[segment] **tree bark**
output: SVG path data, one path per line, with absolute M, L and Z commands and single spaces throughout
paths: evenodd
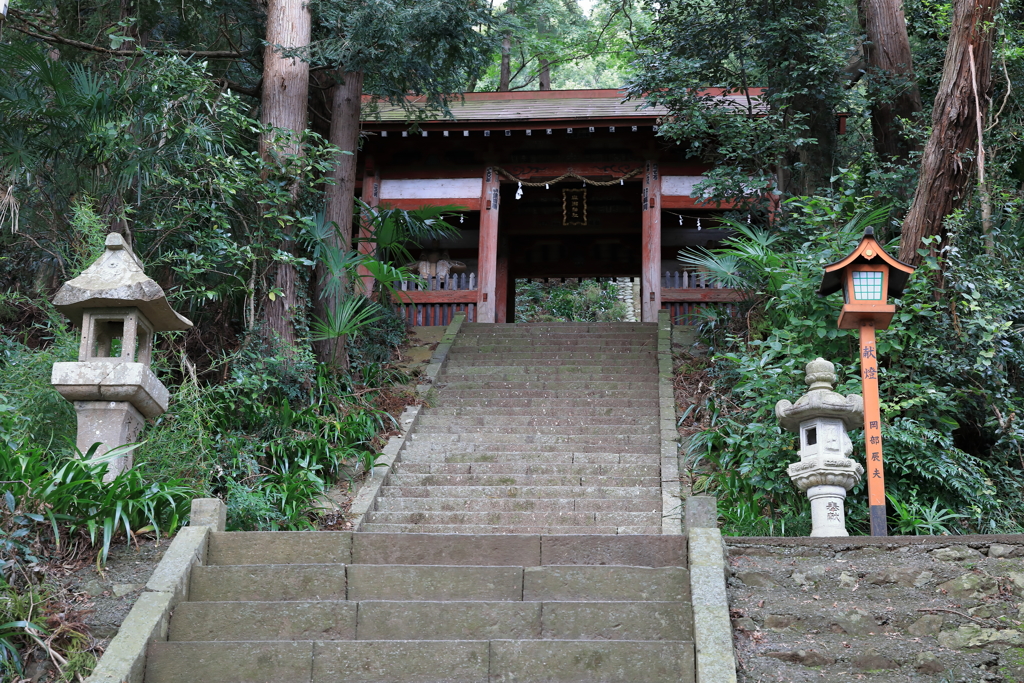
M 360 127 L 361 99 L 364 76 L 362 71 L 346 72 L 339 70 L 338 77 L 342 80 L 334 89 L 329 141 L 332 145 L 349 154 L 338 153 L 330 177 L 335 183 L 326 187 L 325 223 L 337 226 L 328 241 L 332 247 L 346 252 L 352 249 L 352 240 L 357 152 Z M 315 269 L 313 306 L 314 316 L 323 320 L 327 319 L 328 312 L 336 310 L 343 300 L 343 294 L 337 292 L 329 294 L 325 291 L 324 282 L 329 275 L 325 267 L 319 262 Z M 347 356 L 345 338 L 339 338 L 315 343 L 314 350 L 319 361 L 343 368 L 347 367 Z M 342 281 L 342 286 L 347 288 L 347 281 Z
M 308 63 L 296 58 L 286 58 L 281 55 L 279 46 L 287 48 L 304 47 L 309 44 L 311 32 L 311 16 L 305 0 L 269 0 L 267 12 L 266 43 L 264 60 L 261 121 L 265 124 L 291 133 L 289 139 L 275 143 L 272 139 L 262 138 L 260 147 L 265 159 L 277 155 L 295 155 L 301 152 L 299 137 L 306 127 L 309 74 Z M 287 347 L 296 344 L 298 337 L 295 327 L 295 317 L 298 307 L 296 270 L 291 264 L 279 263 L 273 287 L 282 293 L 269 301 L 263 309 L 267 334 L 276 334 Z M 287 239 L 281 248 L 286 251 L 293 251 L 293 242 Z M 296 182 L 291 189 L 293 199 L 297 196 L 299 188 Z
M 804 142 L 792 146 L 785 152 L 778 175 L 780 188 L 784 193 L 799 195 L 814 195 L 821 187 L 827 187 L 835 169 L 834 164 L 838 138 L 837 116 L 835 97 L 823 92 L 823 84 L 821 78 L 813 75 L 815 55 L 807 50 L 808 38 L 803 33 L 810 32 L 815 36 L 826 36 L 829 23 L 828 6 L 821 0 L 792 0 L 779 10 L 800 18 L 802 23 L 783 39 L 776 41 L 779 62 L 793 64 L 792 72 L 775 70 L 767 75 L 768 88 L 775 93 L 790 91 L 785 114 L 787 128 L 800 127 L 795 131 Z
M 1000 0 L 956 0 L 942 77 L 935 100 L 932 117 L 932 132 L 923 152 L 921 173 L 911 207 L 903 223 L 899 259 L 915 266 L 921 259 L 918 250 L 924 238 L 937 235 L 945 236 L 944 219 L 961 205 L 970 193 L 975 161 L 965 157 L 975 151 L 978 141 L 977 117 L 984 119 L 986 98 L 982 96 L 976 107 L 973 94 L 974 88 L 987 95 L 991 82 L 993 19 Z M 976 80 L 972 76 L 970 52 L 975 56 Z
M 914 75 L 912 57 L 901 0 L 861 0 L 859 7 L 867 36 L 865 47 L 869 93 L 872 99 L 872 129 L 874 149 L 882 159 L 888 160 L 894 157 L 905 162 L 915 147 L 901 133 L 897 118 L 911 118 L 923 109 L 921 99 Z M 892 97 L 893 89 L 898 92 Z
M 838 139 L 836 111 L 826 99 L 809 94 L 797 94 L 792 99 L 792 110 L 805 115 L 800 123 L 807 128 L 803 137 L 815 139 L 815 143 L 805 143 L 790 150 L 787 156 L 788 171 L 785 175 L 787 182 L 783 191 L 797 195 L 815 195 L 820 188 L 829 186 L 829 181 L 834 172 L 834 160 Z
M 510 59 L 511 57 L 511 34 L 505 34 L 502 40 L 500 71 L 498 92 L 508 92 L 510 87 L 511 71 Z
M 551 79 L 550 62 L 545 59 L 540 59 L 539 86 L 539 90 L 551 90 Z

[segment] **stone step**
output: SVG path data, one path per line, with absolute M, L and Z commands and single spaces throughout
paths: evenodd
M 392 474 L 388 481 L 388 486 L 405 487 L 460 487 L 464 486 L 507 487 L 607 487 L 611 486 L 626 487 L 660 487 L 660 478 L 656 476 L 638 477 L 590 475 L 475 474 L 418 474 L 401 471 Z
M 519 453 L 541 453 L 558 454 L 558 459 L 553 462 L 568 462 L 567 458 L 570 454 L 593 453 L 597 454 L 613 452 L 619 454 L 650 455 L 660 453 L 660 449 L 651 445 L 589 444 L 572 443 L 566 444 L 504 443 L 473 443 L 445 441 L 424 437 L 403 449 L 403 459 L 414 454 L 461 453 L 475 452 L 484 454 Z
M 634 499 L 661 500 L 661 488 L 608 486 L 485 486 L 481 485 L 469 486 L 388 486 L 382 487 L 380 494 L 384 497 L 428 498 L 491 498 L 502 499 L 506 498 L 527 499 L 615 499 L 619 498 Z
M 493 511 L 526 512 L 570 511 L 577 512 L 634 512 L 661 513 L 661 499 L 526 499 L 504 498 L 500 499 L 486 498 L 416 498 L 382 497 L 376 501 L 377 512 L 390 511 L 409 512 L 432 511 L 465 512 L 489 512 Z
M 603 535 L 610 537 L 644 536 L 660 532 L 662 528 L 660 524 L 656 526 L 628 527 L 600 526 L 560 527 L 551 526 L 513 528 L 499 525 L 421 525 L 366 523 L 359 527 L 367 531 L 395 534 L 408 533 L 459 534 L 489 534 L 502 535 L 539 534 L 576 535 L 580 536 Z
M 605 444 L 592 445 L 578 444 L 561 444 L 501 443 L 497 444 L 438 441 L 424 437 L 403 450 L 403 460 L 416 461 L 413 456 L 462 453 L 495 454 L 520 453 L 551 454 L 553 463 L 565 463 L 578 460 L 573 456 L 586 453 L 601 454 L 614 453 L 620 455 L 655 455 L 660 451 L 650 445 L 627 445 Z
M 640 425 L 657 428 L 659 420 L 658 416 L 649 414 L 624 416 L 616 415 L 562 415 L 536 416 L 510 415 L 507 410 L 488 415 L 462 415 L 440 414 L 434 409 L 429 409 L 422 414 L 417 423 L 417 428 L 438 426 L 455 427 L 499 426 L 538 427 L 626 426 Z
M 152 642 L 148 648 L 146 683 L 194 683 L 198 681 L 224 683 L 335 683 L 339 681 L 390 683 L 455 681 L 463 683 L 534 681 L 607 683 L 629 681 L 633 683 L 675 683 L 694 680 L 694 653 L 692 641 L 596 641 L 566 640 L 380 641 L 322 641 Z
M 690 606 L 683 602 L 483 602 L 368 601 L 184 602 L 175 609 L 168 636 L 169 641 L 274 641 L 307 640 L 332 641 L 365 640 L 465 640 L 475 638 L 574 640 L 608 640 L 692 641 L 692 614 Z
M 576 337 L 653 337 L 657 327 L 649 328 L 598 328 L 591 325 L 569 325 L 560 328 L 550 327 L 519 327 L 497 328 L 490 330 L 462 327 L 461 336 L 471 339 L 478 338 L 493 337 L 497 339 L 509 339 L 519 337 L 539 337 L 543 338 Z
M 491 341 L 497 342 L 520 341 L 536 341 L 542 343 L 557 343 L 565 341 L 585 341 L 618 340 L 656 341 L 656 332 L 644 330 L 592 330 L 567 328 L 562 330 L 537 331 L 519 330 L 497 334 L 493 333 L 474 333 L 470 330 L 462 332 L 457 338 L 456 342 L 473 344 Z
M 456 401 L 461 405 L 473 405 L 466 401 L 481 400 L 487 405 L 501 405 L 500 399 L 547 399 L 555 401 L 554 405 L 559 405 L 561 401 L 569 401 L 568 405 L 633 405 L 635 400 L 644 400 L 655 406 L 658 404 L 658 390 L 655 384 L 653 388 L 616 390 L 612 389 L 557 389 L 465 389 L 446 387 L 441 389 L 443 405 L 450 405 Z
M 557 435 L 568 437 L 585 436 L 599 436 L 654 435 L 657 431 L 656 425 L 643 425 L 623 424 L 609 425 L 585 424 L 549 426 L 539 425 L 512 425 L 500 424 L 500 417 L 489 424 L 474 425 L 442 424 L 419 424 L 415 432 L 418 437 L 443 434 L 510 434 L 522 436 Z
M 614 388 L 635 389 L 648 386 L 657 379 L 657 368 L 644 367 L 611 374 L 607 368 L 604 373 L 597 374 L 588 372 L 547 372 L 533 368 L 522 368 L 517 371 L 486 373 L 459 373 L 446 372 L 438 381 L 438 386 L 458 388 L 473 388 L 477 385 L 488 387 L 527 388 L 548 388 L 559 389 L 566 385 L 571 389 L 582 382 L 593 388 L 604 389 Z
M 605 331 L 559 330 L 539 334 L 527 332 L 519 334 L 472 334 L 468 333 L 460 335 L 456 341 L 467 344 L 494 342 L 498 343 L 516 341 L 536 341 L 542 343 L 556 343 L 570 341 L 584 341 L 595 342 L 607 340 L 620 340 L 638 342 L 655 342 L 655 335 L 645 331 L 636 332 L 626 331 Z
M 498 334 L 509 334 L 519 332 L 527 332 L 554 329 L 552 330 L 569 329 L 590 332 L 598 332 L 609 329 L 643 331 L 654 333 L 657 329 L 657 323 L 651 322 L 616 322 L 546 322 L 524 323 L 464 323 L 461 329 L 467 334 L 493 333 Z
M 636 351 L 603 351 L 592 353 L 586 351 L 554 353 L 545 353 L 542 357 L 528 351 L 502 353 L 499 357 L 491 353 L 456 353 L 449 356 L 446 368 L 489 368 L 507 366 L 513 368 L 536 366 L 569 366 L 611 368 L 636 365 L 640 366 L 657 362 L 657 351 L 652 349 Z
M 590 358 L 524 358 L 517 363 L 504 354 L 496 357 L 492 356 L 490 363 L 479 360 L 467 360 L 462 357 L 451 357 L 444 367 L 444 372 L 448 374 L 471 375 L 493 375 L 497 373 L 520 373 L 524 371 L 543 374 L 604 375 L 611 373 L 623 374 L 639 369 L 657 371 L 657 360 L 655 356 L 640 358 L 604 358 L 597 360 Z
M 415 429 L 408 439 L 412 443 L 428 441 L 433 445 L 439 444 L 522 445 L 557 446 L 569 445 L 576 446 L 607 446 L 607 450 L 618 449 L 623 446 L 660 446 L 660 436 L 655 434 L 623 435 L 586 435 L 499 433 L 437 433 L 421 434 Z
M 633 600 L 690 601 L 687 569 L 675 567 L 576 566 L 519 566 L 324 564 L 290 564 L 286 565 L 231 565 L 194 567 L 190 584 L 189 602 L 238 601 L 243 602 L 330 600 L 363 600 L 562 601 L 629 601 Z
M 437 384 L 438 388 L 454 392 L 466 392 L 476 390 L 487 390 L 491 395 L 498 394 L 511 397 L 521 395 L 525 392 L 588 392 L 598 392 L 598 395 L 608 395 L 607 392 L 635 392 L 641 396 L 645 395 L 657 397 L 657 385 L 652 381 L 631 381 L 627 380 L 603 381 L 591 381 L 584 379 L 562 381 L 541 376 L 537 376 L 523 381 L 511 380 L 500 380 L 488 381 L 484 379 L 462 380 L 451 380 L 445 376 Z
M 565 464 L 578 463 L 652 465 L 661 465 L 660 453 L 652 451 L 640 453 L 570 452 L 524 452 L 520 451 L 500 452 L 478 451 L 450 451 L 425 447 L 414 449 L 410 448 L 403 451 L 401 463 L 509 463 L 516 464 L 545 463 Z
M 560 405 L 556 406 L 523 407 L 516 410 L 514 416 L 506 407 L 470 406 L 432 406 L 425 411 L 420 419 L 478 419 L 493 416 L 501 416 L 524 420 L 541 419 L 583 419 L 593 417 L 604 419 L 612 419 L 649 418 L 657 421 L 656 401 L 653 408 L 607 407 L 598 407 L 592 406 L 584 407 Z
M 476 392 L 477 396 L 467 397 L 449 396 L 446 391 L 437 394 L 437 409 L 475 410 L 473 409 L 498 410 L 515 409 L 515 414 L 525 415 L 575 409 L 606 411 L 628 410 L 657 411 L 659 406 L 658 397 L 652 396 L 647 398 L 614 396 L 597 398 L 592 396 L 577 394 L 575 398 L 525 397 L 509 397 L 497 396 L 489 392 Z
M 649 350 L 657 350 L 657 344 L 653 339 L 643 340 L 610 339 L 596 340 L 562 340 L 554 341 L 530 339 L 519 339 L 515 340 L 480 340 L 478 344 L 470 340 L 458 340 L 450 351 L 452 358 L 457 358 L 466 353 L 489 354 L 508 353 L 530 353 L 539 358 L 554 357 L 565 352 L 584 353 L 613 353 L 617 351 L 626 354 L 642 353 Z
M 654 527 L 661 523 L 661 512 L 570 512 L 507 512 L 503 511 L 467 512 L 433 511 L 403 512 L 386 510 L 368 512 L 366 522 L 375 524 L 428 525 L 506 526 L 517 529 L 549 526 L 560 527 L 594 527 L 643 526 Z
M 589 463 L 568 463 L 562 464 L 540 463 L 529 464 L 511 463 L 442 463 L 400 462 L 396 467 L 396 473 L 404 475 L 409 474 L 440 474 L 463 475 L 469 474 L 490 475 L 551 475 L 625 477 L 660 477 L 660 465 L 656 463 L 641 465 Z
M 371 564 L 518 565 L 522 566 L 579 564 L 641 566 L 686 566 L 686 537 L 659 534 L 625 539 L 603 536 L 526 536 L 410 533 L 402 534 L 312 531 L 296 532 L 214 532 L 210 535 L 207 559 L 209 565 L 296 564 L 335 564 L 366 563 Z
M 547 377 L 578 377 L 595 378 L 601 375 L 610 375 L 627 376 L 641 372 L 650 375 L 657 375 L 657 362 L 653 357 L 633 360 L 589 360 L 585 362 L 574 360 L 561 360 L 545 358 L 539 358 L 535 360 L 524 360 L 516 364 L 503 359 L 502 365 L 482 365 L 477 361 L 464 361 L 458 358 L 449 359 L 444 369 L 444 376 L 449 377 L 453 375 L 478 376 L 491 376 L 505 373 L 518 377 L 524 374 L 540 375 Z

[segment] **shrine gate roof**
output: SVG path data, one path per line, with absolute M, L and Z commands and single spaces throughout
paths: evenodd
M 453 99 L 449 106 L 453 118 L 447 118 L 437 113 L 425 112 L 425 118 L 419 121 L 419 125 L 430 124 L 449 126 L 463 124 L 473 127 L 493 123 L 508 127 L 522 127 L 530 123 L 549 123 L 578 121 L 597 122 L 621 122 L 625 124 L 650 123 L 669 112 L 665 107 L 644 107 L 643 101 L 631 100 L 627 101 L 625 91 L 616 89 L 586 90 L 487 92 L 464 93 L 461 100 Z M 385 103 L 371 104 L 369 97 L 364 97 L 364 127 L 385 128 L 409 125 L 409 114 L 402 107 Z M 747 96 L 741 92 L 718 90 L 708 91 L 719 103 L 745 110 L 747 104 Z M 410 98 L 410 103 L 415 107 L 425 105 L 425 97 Z M 761 89 L 751 95 L 758 101 Z

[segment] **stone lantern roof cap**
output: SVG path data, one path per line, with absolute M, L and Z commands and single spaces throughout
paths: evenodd
M 780 426 L 785 430 L 795 432 L 799 431 L 801 422 L 817 418 L 830 418 L 842 420 L 846 429 L 853 429 L 863 426 L 863 398 L 859 395 L 844 396 L 832 390 L 836 377 L 833 363 L 819 357 L 806 365 L 805 383 L 809 385 L 808 391 L 793 404 L 788 400 L 778 400 L 775 410 Z
M 191 321 L 175 312 L 171 307 L 162 288 L 145 274 L 141 263 L 119 233 L 109 233 L 106 238 L 104 253 L 80 275 L 64 284 L 53 298 L 54 307 L 77 324 L 82 323 L 83 309 L 96 308 L 118 308 L 137 307 L 153 326 L 154 331 L 186 330 L 192 327 Z

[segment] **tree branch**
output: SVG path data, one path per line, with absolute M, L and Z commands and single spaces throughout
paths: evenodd
M 49 32 L 23 17 L 18 10 L 10 9 L 11 17 L 32 27 L 35 31 L 12 24 L 11 28 L 21 33 L 50 43 L 69 46 L 111 56 L 133 56 L 138 54 L 138 49 L 120 49 L 116 50 L 85 42 L 67 38 Z M 194 57 L 214 59 L 233 59 L 244 58 L 241 53 L 234 51 L 204 51 L 185 49 L 173 49 L 151 48 L 147 51 L 162 55 L 174 54 L 185 57 Z

